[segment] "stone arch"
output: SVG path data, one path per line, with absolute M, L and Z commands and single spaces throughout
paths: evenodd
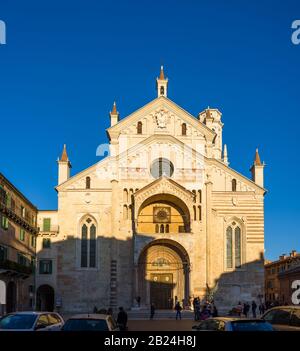
M 162 193 L 154 195 L 144 200 L 137 211 L 136 232 L 145 233 L 145 225 L 142 226 L 143 222 L 148 221 L 147 226 L 150 231 L 146 231 L 148 233 L 155 233 L 156 222 L 151 214 L 152 209 L 149 207 L 157 207 L 166 206 L 170 212 L 170 222 L 160 223 L 161 224 L 169 224 L 171 232 L 175 233 L 179 233 L 190 232 L 191 228 L 191 217 L 190 210 L 184 201 L 175 195 Z M 148 214 L 142 214 L 142 211 L 149 209 Z M 152 210 L 155 212 L 155 209 Z
M 189 287 L 190 261 L 189 256 L 185 248 L 179 243 L 173 240 L 167 239 L 157 239 L 145 245 L 141 250 L 139 255 L 137 264 L 136 289 L 136 296 L 140 296 L 142 304 L 148 306 L 153 302 L 158 309 L 169 309 L 174 307 L 175 300 L 184 301 L 185 305 L 188 301 L 190 292 Z
M 54 298 L 55 294 L 54 290 L 52 286 L 48 284 L 43 284 L 42 286 L 41 284 L 37 290 L 36 305 L 36 307 L 38 311 L 47 311 L 51 312 L 54 311 Z

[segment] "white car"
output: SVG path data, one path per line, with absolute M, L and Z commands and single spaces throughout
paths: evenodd
M 31 311 L 27 312 L 17 312 L 11 313 L 6 315 L 0 319 L 0 331 L 59 331 L 64 324 L 64 320 L 58 313 L 52 312 L 36 312 Z
M 68 319 L 65 323 L 61 330 L 64 331 L 119 331 L 119 328 L 112 316 L 103 314 L 81 314 L 79 315 L 75 315 Z

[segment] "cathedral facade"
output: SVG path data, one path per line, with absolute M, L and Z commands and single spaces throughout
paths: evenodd
M 207 108 L 194 117 L 167 97 L 168 81 L 162 68 L 157 81 L 157 98 L 121 120 L 115 104 L 110 114 L 110 127 L 106 130 L 110 144 L 99 146 L 97 154 L 102 155 L 109 149 L 109 154 L 96 164 L 70 177 L 71 164 L 65 146 L 58 164 L 58 207 L 56 211 L 39 211 L 38 222 L 40 229 L 37 244 L 38 265 L 37 276 L 37 307 L 41 309 L 57 309 L 67 312 L 89 312 L 95 306 L 105 308 L 122 306 L 128 309 L 137 306 L 137 300 L 141 308 L 148 308 L 152 302 L 159 310 L 172 308 L 176 299 L 187 305 L 193 296 L 214 299 L 219 309 L 227 311 L 240 301 L 259 301 L 264 292 L 264 195 L 263 174 L 264 166 L 261 162 L 257 150 L 249 179 L 229 167 L 227 149 L 222 140 L 222 115 L 218 109 Z

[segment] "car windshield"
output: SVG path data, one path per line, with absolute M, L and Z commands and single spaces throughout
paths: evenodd
M 33 314 L 11 314 L 13 315 L 8 315 L 4 317 L 0 320 L 0 329 L 30 329 L 32 328 L 37 316 Z
M 69 319 L 65 324 L 63 328 L 64 331 L 109 331 L 106 320 L 96 319 Z
M 232 330 L 235 331 L 273 331 L 273 327 L 268 322 L 262 321 L 236 321 L 231 323 L 232 325 Z

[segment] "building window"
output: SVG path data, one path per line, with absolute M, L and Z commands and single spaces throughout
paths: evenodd
M 128 219 L 128 209 L 127 205 L 124 205 L 123 208 L 123 219 L 126 220 Z
M 89 267 L 92 268 L 96 267 L 96 226 L 94 222 L 94 220 L 89 217 L 84 221 L 84 222 L 81 227 L 81 267 L 85 268 Z
M 50 231 L 51 227 L 51 218 L 43 218 L 43 231 L 48 232 Z
M 25 217 L 25 213 L 26 211 L 24 207 L 22 205 L 21 207 L 21 215 L 24 219 Z
M 151 173 L 154 178 L 160 178 L 161 176 L 165 176 L 170 177 L 173 175 L 174 171 L 174 167 L 171 161 L 165 158 L 157 158 L 152 164 L 150 170 Z
M 226 234 L 226 268 L 230 269 L 234 267 L 235 268 L 241 268 L 242 262 L 242 237 L 241 228 L 236 224 L 238 223 L 234 222 L 229 226 L 227 227 Z
M 202 210 L 201 206 L 198 206 L 198 216 L 200 222 L 202 219 Z
M 128 203 L 128 190 L 125 188 L 123 191 L 123 202 Z
M 159 226 L 157 223 L 155 226 L 155 233 L 159 233 Z
M 7 260 L 8 254 L 8 249 L 4 246 L 0 246 L 0 261 L 4 261 Z
M 27 266 L 28 260 L 23 254 L 19 253 L 18 254 L 18 264 L 25 266 Z
M 81 267 L 87 267 L 87 259 L 88 243 L 87 234 L 88 228 L 86 224 L 84 224 L 81 229 Z
M 162 85 L 160 88 L 160 94 L 163 95 L 164 95 L 164 88 Z
M 137 134 L 142 134 L 142 123 L 140 120 L 137 125 Z
M 164 233 L 164 226 L 162 223 L 160 226 L 160 233 Z
M 196 222 L 197 219 L 196 206 L 193 206 L 193 217 Z
M 36 246 L 36 236 L 32 235 L 31 236 L 31 245 L 34 249 Z
M 198 190 L 198 200 L 200 204 L 202 201 L 202 191 L 200 190 Z
M 166 228 L 165 232 L 168 233 L 169 233 L 169 224 L 166 224 Z
M 92 226 L 90 228 L 90 241 L 89 264 L 90 267 L 96 267 L 96 228 L 94 224 L 92 224 Z
M 42 248 L 45 249 L 51 248 L 51 239 L 49 238 L 43 238 L 42 244 Z
M 9 221 L 8 223 L 8 218 L 4 216 L 2 216 L 1 221 L 1 225 L 2 229 L 6 230 L 8 229 Z
M 86 189 L 90 189 L 91 185 L 91 178 L 90 177 L 86 177 Z
M 39 274 L 52 274 L 52 260 L 46 259 L 48 260 L 40 260 L 39 263 Z
M 232 250 L 232 228 L 230 227 L 228 227 L 226 233 L 226 258 L 227 256 L 226 264 L 229 269 L 233 267 Z
M 182 135 L 185 136 L 186 136 L 187 132 L 187 128 L 186 123 L 183 123 L 182 126 Z
M 25 241 L 25 234 L 26 236 L 25 230 L 21 228 L 20 230 L 20 234 L 19 238 L 21 241 Z
M 236 192 L 237 188 L 237 183 L 236 179 L 232 179 L 232 191 L 235 192 Z

